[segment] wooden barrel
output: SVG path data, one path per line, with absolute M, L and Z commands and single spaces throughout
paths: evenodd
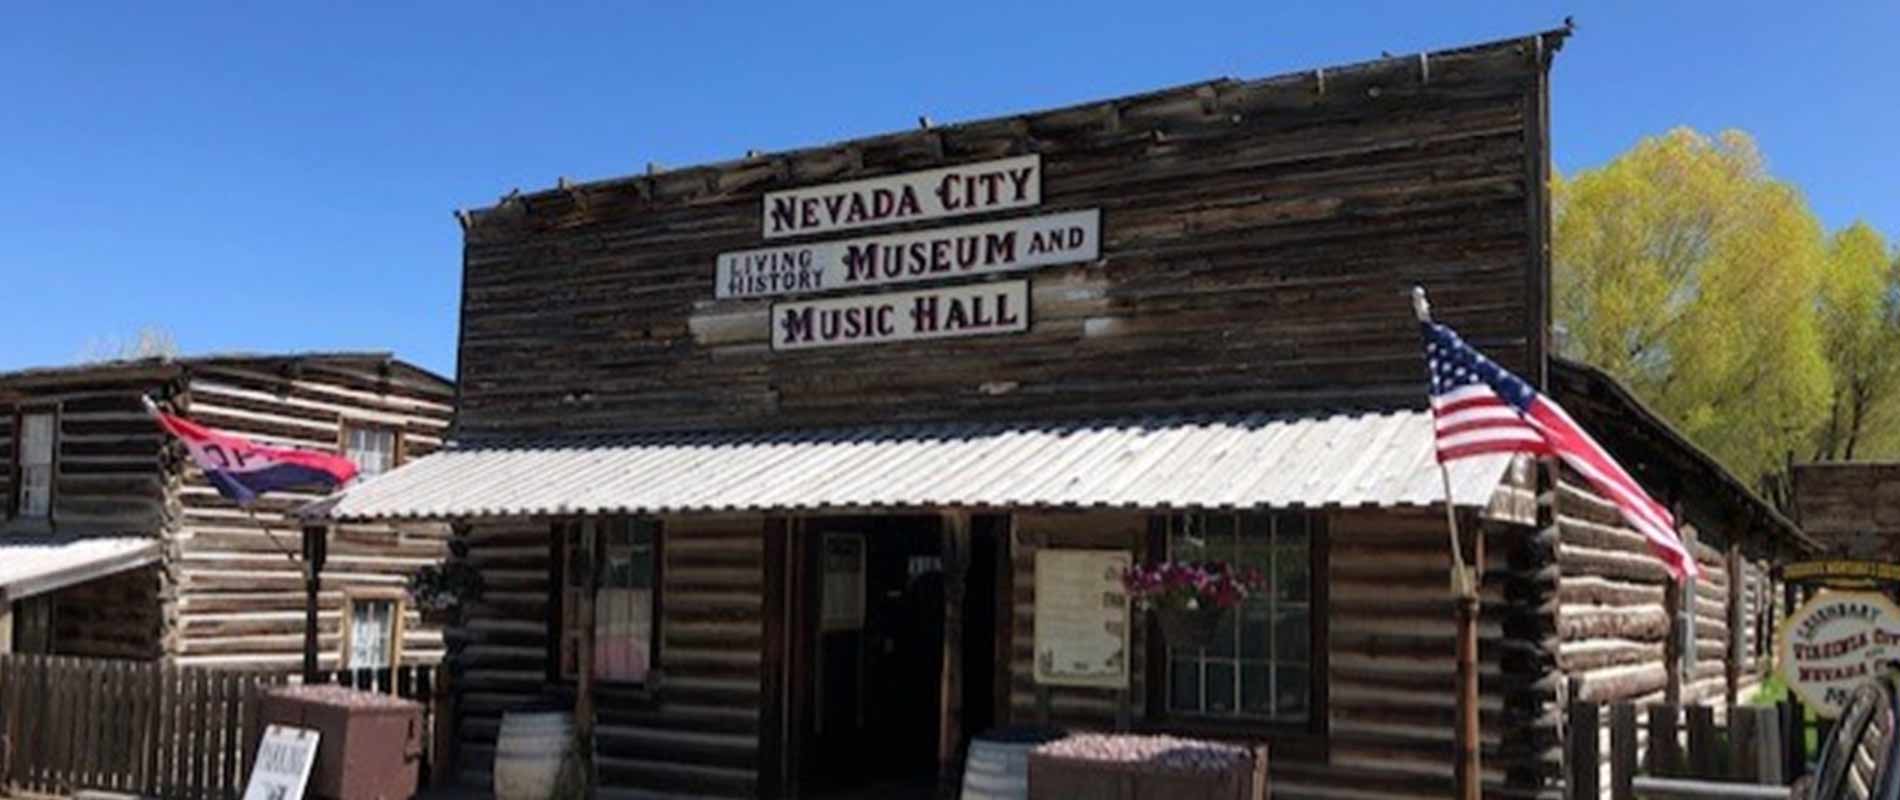
M 554 795 L 564 760 L 572 748 L 574 733 L 573 715 L 569 712 L 506 712 L 498 732 L 493 773 L 493 789 L 496 800 L 548 800 Z
M 1015 728 L 992 731 L 972 739 L 967 754 L 961 790 L 961 800 L 1025 800 L 1028 796 L 1028 758 L 1030 750 L 1063 735 L 1057 731 L 1027 728 Z

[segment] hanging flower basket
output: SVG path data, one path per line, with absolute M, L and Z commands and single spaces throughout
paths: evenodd
M 1154 613 L 1164 639 L 1169 646 L 1178 650 L 1205 650 L 1213 647 L 1228 618 L 1228 610 L 1220 607 L 1190 608 L 1166 608 L 1156 607 Z
M 1141 608 L 1153 610 L 1165 641 L 1176 649 L 1206 649 L 1212 647 L 1222 630 L 1228 612 L 1263 589 L 1263 577 L 1254 569 L 1235 569 L 1221 562 L 1161 562 L 1131 567 L 1123 573 L 1123 587 Z

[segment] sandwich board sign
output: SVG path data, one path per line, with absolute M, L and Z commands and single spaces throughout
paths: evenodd
M 314 730 L 270 724 L 261 737 L 253 767 L 242 800 L 302 800 L 318 748 L 320 733 Z

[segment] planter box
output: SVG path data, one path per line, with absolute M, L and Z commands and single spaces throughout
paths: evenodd
M 343 687 L 322 685 L 288 687 L 272 691 L 261 698 L 258 731 L 272 723 L 316 730 L 321 736 L 306 795 L 327 800 L 403 800 L 415 795 L 422 752 L 422 706 L 412 701 Z
M 1182 766 L 1168 756 L 1130 761 L 1068 756 L 1057 752 L 1060 742 L 1031 751 L 1028 763 L 1029 800 L 1069 800 L 1079 798 L 1110 800 L 1157 800 L 1183 798 L 1198 800 L 1264 800 L 1268 797 L 1267 750 L 1265 744 L 1239 748 L 1246 752 L 1224 766 L 1212 767 Z M 1153 749 L 1157 737 L 1091 735 L 1100 740 L 1121 739 Z M 1237 746 L 1185 740 L 1171 740 L 1171 746 L 1185 748 L 1201 746 L 1229 749 Z

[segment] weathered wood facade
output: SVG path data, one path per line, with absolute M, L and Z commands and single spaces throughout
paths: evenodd
M 1425 401 L 1418 329 L 1404 291 L 1427 286 L 1439 317 L 1514 371 L 1549 386 L 1548 68 L 1564 32 L 1260 80 L 1222 80 L 1046 112 L 906 132 L 707 166 L 514 195 L 465 215 L 457 447 L 503 475 L 545 453 L 560 461 L 573 492 L 444 504 L 453 473 L 419 483 L 414 504 L 367 486 L 382 510 L 351 517 L 349 496 L 326 501 L 340 519 L 444 518 L 461 525 L 488 590 L 449 636 L 460 672 L 462 774 L 488 781 L 499 729 L 508 710 L 572 701 L 581 684 L 563 662 L 577 622 L 566 603 L 576 530 L 637 517 L 657 523 L 651 673 L 597 690 L 597 751 L 605 789 L 635 796 L 822 796 L 821 773 L 844 750 L 873 770 L 916 754 L 837 737 L 900 710 L 838 700 L 862 667 L 828 662 L 827 596 L 833 557 L 875 565 L 878 536 L 908 539 L 910 549 L 889 554 L 892 592 L 860 589 L 873 617 L 882 598 L 937 590 L 938 684 L 879 693 L 885 707 L 922 694 L 939 698 L 915 725 L 884 736 L 936 743 L 933 764 L 954 768 L 963 740 L 993 723 L 1125 727 L 1269 740 L 1277 798 L 1427 798 L 1451 794 L 1456 709 L 1451 554 L 1441 500 L 1198 505 L 974 502 L 839 506 L 801 496 L 753 504 L 751 511 L 599 501 L 667 442 L 627 445 L 629 434 L 765 431 L 790 441 L 821 425 L 862 432 L 825 441 L 844 448 L 887 440 L 893 423 L 1140 418 L 1160 427 L 1199 414 L 1415 409 Z M 732 298 L 715 286 L 722 254 L 768 246 L 768 193 L 1008 158 L 1038 158 L 1039 213 L 1100 211 L 1099 257 L 1008 274 L 938 278 L 980 288 L 1027 278 L 1028 318 L 1010 334 L 806 350 L 779 348 L 772 298 Z M 1503 797 L 1552 797 L 1561 787 L 1560 703 L 1576 691 L 1646 694 L 1667 634 L 1655 628 L 1661 583 L 1599 500 L 1566 480 L 1555 491 L 1522 459 L 1456 512 L 1482 566 L 1481 719 L 1487 793 Z M 1298 624 L 1268 652 L 1297 652 L 1284 695 L 1272 670 L 1271 708 L 1234 715 L 1249 691 L 1245 654 L 1202 669 L 1192 712 L 1169 672 L 1179 660 L 1140 617 L 1129 625 L 1126 688 L 1053 687 L 1037 680 L 1037 554 L 1044 550 L 1110 550 L 1166 558 L 1177 517 L 1264 514 L 1300 530 Z M 1649 442 L 1636 430 L 1631 458 L 1658 465 L 1638 475 L 1684 502 L 1714 576 L 1737 541 L 1751 565 L 1778 553 L 1748 494 L 1696 492 L 1717 479 L 1683 441 Z M 1726 643 L 1729 585 L 1759 585 L 1759 569 L 1743 581 L 1707 580 L 1697 591 L 1697 636 Z M 1370 438 L 1355 471 L 1369 484 L 1412 452 L 1388 455 Z M 1035 480 L 1000 449 L 979 483 Z M 899 664 L 906 644 L 889 639 L 851 650 Z M 800 479 L 748 461 L 756 482 L 779 488 Z M 738 446 L 722 440 L 677 461 L 681 470 Z M 862 467 L 817 479 L 873 483 L 890 477 Z M 863 543 L 832 552 L 828 534 L 869 530 Z M 1207 699 L 1213 674 L 1231 677 L 1231 695 Z
M 1855 558 L 1892 561 L 1900 551 L 1900 463 L 1816 463 L 1796 465 L 1793 469 L 1793 503 L 1797 521 L 1831 553 Z
M 50 508 L 42 515 L 19 507 L 22 465 L 9 444 L 0 478 L 12 503 L 0 539 L 65 541 L 98 537 L 147 537 L 161 544 L 160 563 L 70 587 L 50 595 L 54 632 L 51 650 L 57 654 L 167 660 L 187 665 L 293 669 L 302 654 L 304 586 L 297 555 L 299 528 L 285 513 L 314 495 L 270 495 L 247 511 L 223 499 L 145 412 L 140 397 L 151 397 L 212 428 L 275 444 L 342 452 L 353 428 L 388 432 L 397 463 L 440 448 L 451 415 L 453 385 L 423 370 L 379 354 L 313 354 L 286 356 L 241 356 L 119 362 L 0 375 L 0 433 L 13 443 L 25 415 L 51 414 L 56 432 Z M 325 668 L 342 665 L 345 608 L 354 600 L 398 601 L 408 572 L 445 556 L 447 526 L 425 525 L 396 530 L 386 526 L 342 526 L 333 532 L 320 615 Z M 433 662 L 445 652 L 440 630 L 409 609 L 398 624 L 401 658 L 408 663 Z
M 1222 80 L 1053 111 L 979 121 L 517 196 L 467 216 L 458 428 L 467 437 L 541 433 L 878 423 L 903 419 L 1034 418 L 1219 409 L 1370 408 L 1418 404 L 1418 336 L 1401 292 L 1418 283 L 1431 289 L 1438 315 L 1506 365 L 1538 378 L 1547 324 L 1547 65 L 1564 36 L 1559 32 L 1478 47 L 1256 80 Z M 1102 209 L 1102 258 L 1092 263 L 1037 270 L 1032 288 L 1033 320 L 1025 334 L 911 345 L 773 352 L 766 300 L 713 300 L 714 261 L 721 252 L 760 246 L 761 198 L 767 191 L 1031 153 L 1042 157 L 1042 211 Z

